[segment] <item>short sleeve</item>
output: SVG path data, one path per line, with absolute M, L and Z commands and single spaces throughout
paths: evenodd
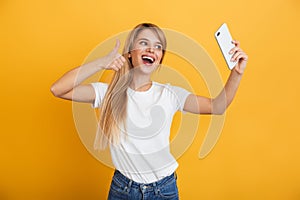
M 177 104 L 177 109 L 182 112 L 183 112 L 185 102 L 187 98 L 191 92 L 190 92 L 183 88 L 176 86 L 169 85 L 171 90 L 174 92 Z
M 98 108 L 100 105 L 102 101 L 103 100 L 107 90 L 108 86 L 108 84 L 100 82 L 94 82 L 96 83 L 91 83 L 92 87 L 94 88 L 95 94 L 95 99 L 92 105 L 93 108 Z

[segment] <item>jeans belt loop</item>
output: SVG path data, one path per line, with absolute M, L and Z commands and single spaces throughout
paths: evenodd
M 156 182 L 155 183 L 154 181 L 153 186 L 155 193 L 156 196 L 158 193 L 158 188 Z
M 132 180 L 130 180 L 128 184 L 128 187 L 127 192 L 130 192 L 131 187 L 132 183 Z

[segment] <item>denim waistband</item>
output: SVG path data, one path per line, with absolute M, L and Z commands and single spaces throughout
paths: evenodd
M 130 179 L 124 175 L 118 170 L 115 170 L 114 175 L 114 177 L 118 179 L 118 181 L 123 181 L 121 182 L 129 187 L 144 188 L 144 189 L 148 188 L 147 189 L 155 187 L 159 187 L 159 186 L 163 185 L 171 180 L 176 179 L 177 179 L 177 175 L 176 172 L 175 172 L 170 175 L 163 178 L 162 179 L 155 182 L 149 183 L 139 183 L 134 181 Z

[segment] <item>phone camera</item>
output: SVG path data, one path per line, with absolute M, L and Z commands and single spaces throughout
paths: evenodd
M 220 32 L 218 32 L 217 35 L 218 37 L 220 34 Z

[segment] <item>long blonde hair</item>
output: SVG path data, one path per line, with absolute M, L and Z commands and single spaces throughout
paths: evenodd
M 165 53 L 166 47 L 166 39 L 164 34 L 162 30 L 157 26 L 153 24 L 149 23 L 143 23 L 136 26 L 129 34 L 126 40 L 122 54 L 126 60 L 125 64 L 119 71 L 115 72 L 111 82 L 109 85 L 101 106 L 100 118 L 98 126 L 98 129 L 94 145 L 94 149 L 105 149 L 109 143 L 118 144 L 120 139 L 120 133 L 122 130 L 126 130 L 127 104 L 127 89 L 132 81 L 133 77 L 133 70 L 134 66 L 132 65 L 131 58 L 128 56 L 133 49 L 134 42 L 140 32 L 145 29 L 151 29 L 155 33 L 162 44 L 163 48 L 162 58 L 160 62 L 161 63 L 163 59 Z

